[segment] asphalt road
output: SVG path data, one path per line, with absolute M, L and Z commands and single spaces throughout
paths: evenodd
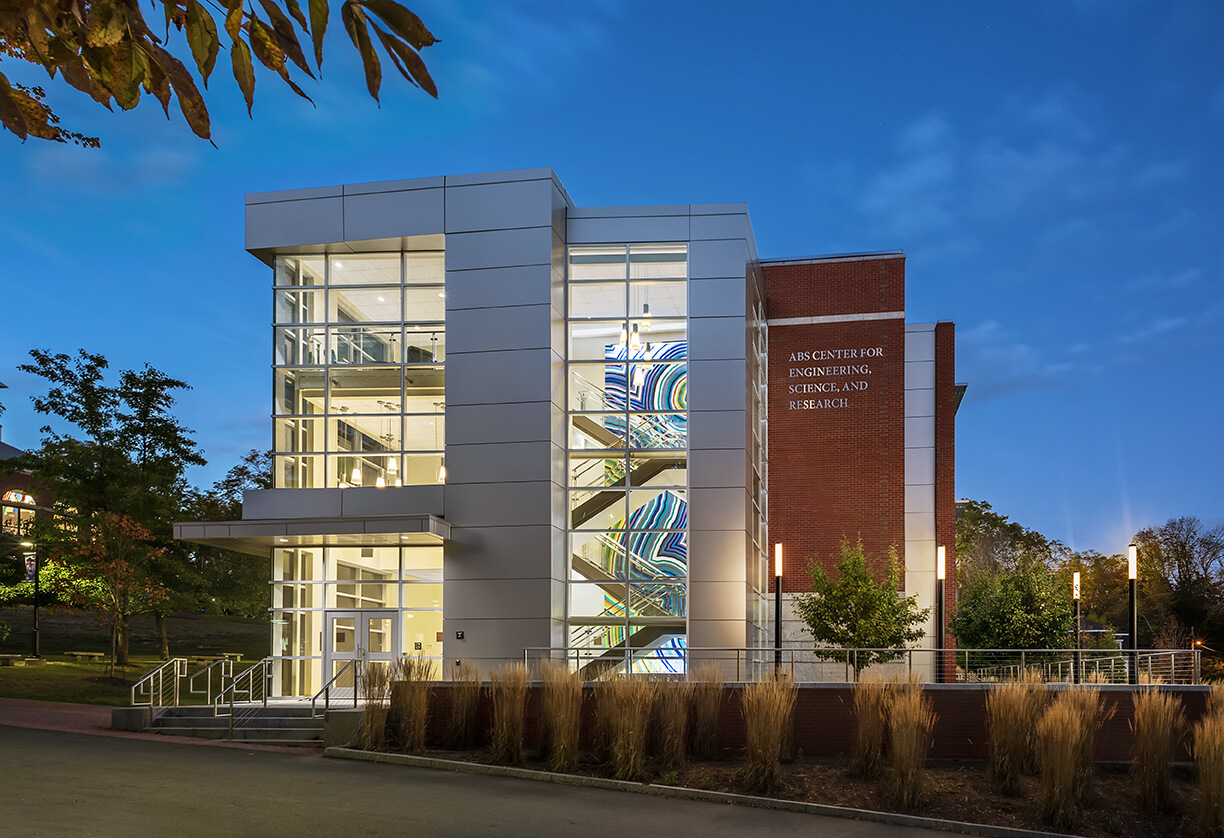
M 317 752 L 305 754 L 207 747 L 0 726 L 0 835 L 5 838 L 91 836 L 347 836 L 664 836 L 700 835 L 704 838 L 768 836 L 933 836 L 947 833 L 735 806 L 654 798 L 619 792 L 322 758 Z

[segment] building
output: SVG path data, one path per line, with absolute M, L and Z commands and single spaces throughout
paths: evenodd
M 274 488 L 245 496 L 242 521 L 177 524 L 175 537 L 243 551 L 270 561 L 276 693 L 311 695 L 353 659 L 388 660 L 402 653 L 491 666 L 566 647 L 581 666 L 629 661 L 636 670 L 676 671 L 705 657 L 753 666 L 753 652 L 771 645 L 767 520 L 772 503 L 796 549 L 824 551 L 839 525 L 864 528 L 864 537 L 926 552 L 936 535 L 935 472 L 908 472 L 911 423 L 915 452 L 952 441 L 938 436 L 940 414 L 910 411 L 911 371 L 914 408 L 938 403 L 936 362 L 950 362 L 952 326 L 906 327 L 902 256 L 761 262 L 744 204 L 595 208 L 577 207 L 550 168 L 248 195 L 246 206 L 246 249 L 272 268 Z M 795 445 L 844 458 L 819 436 L 870 413 L 888 428 L 879 438 L 867 423 L 833 442 L 876 451 L 889 470 L 850 505 L 890 504 L 888 510 L 827 522 L 816 535 L 798 525 L 811 476 L 828 475 Z M 768 348 L 776 328 L 782 346 L 873 348 L 867 387 L 853 391 L 867 373 L 790 376 L 791 363 Z M 843 386 L 843 408 L 794 406 L 823 390 L 786 395 L 786 381 Z M 846 265 L 854 278 L 835 294 L 811 293 L 808 285 L 839 281 Z M 913 560 L 915 585 L 934 573 L 926 557 Z

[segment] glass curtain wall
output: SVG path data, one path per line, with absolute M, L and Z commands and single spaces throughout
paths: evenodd
M 752 336 L 750 349 L 751 377 L 753 384 L 751 396 L 752 426 L 751 452 L 754 511 L 752 530 L 753 536 L 751 614 L 752 625 L 749 643 L 760 650 L 770 646 L 769 637 L 772 630 L 770 605 L 768 598 L 772 568 L 769 562 L 770 552 L 767 527 L 768 513 L 768 404 L 767 393 L 768 371 L 768 335 L 763 303 L 757 299 L 753 308 Z M 796 573 L 795 556 L 787 573 Z M 773 666 L 772 657 L 767 661 L 758 661 L 763 665 Z
M 275 265 L 274 348 L 274 488 L 333 488 L 417 485 L 444 481 L 444 364 L 446 355 L 444 257 L 441 251 L 401 253 L 279 257 Z
M 442 669 L 442 547 L 432 547 L 311 547 L 274 549 L 272 564 L 272 654 L 276 659 L 273 668 L 273 694 L 281 696 L 312 696 L 324 685 L 325 653 L 346 651 L 342 644 L 325 650 L 326 612 L 378 609 L 398 609 L 399 631 L 381 630 L 382 637 L 372 635 L 365 640 L 370 650 L 411 655 L 435 661 L 435 674 Z M 399 634 L 399 648 L 392 648 L 390 637 Z
M 635 671 L 684 671 L 688 589 L 687 474 L 687 249 L 685 245 L 622 245 L 571 248 L 569 262 L 567 377 L 570 583 L 568 603 L 569 643 L 584 666 L 623 665 L 627 654 Z

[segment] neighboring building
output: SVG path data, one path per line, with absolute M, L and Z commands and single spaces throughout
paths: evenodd
M 735 660 L 772 644 L 767 551 L 772 537 L 796 538 L 790 554 L 827 553 L 845 527 L 912 557 L 915 586 L 932 573 L 938 502 L 951 488 L 951 418 L 938 406 L 951 379 L 952 325 L 905 326 L 902 256 L 856 257 L 860 272 L 839 293 L 871 302 L 830 310 L 809 288 L 849 258 L 792 263 L 759 261 L 744 204 L 584 208 L 575 205 L 550 169 L 253 194 L 247 197 L 247 250 L 273 268 L 273 403 L 275 488 L 246 494 L 242 521 L 176 524 L 176 537 L 270 557 L 276 693 L 310 695 L 355 657 L 387 660 L 404 653 L 489 667 L 523 658 L 524 650 L 568 649 L 583 664 L 631 659 L 635 670 L 675 671 L 702 659 Z M 791 377 L 786 357 L 765 360 L 776 329 L 781 344 L 821 349 L 872 347 L 870 384 L 858 373 Z M 846 384 L 840 407 L 794 408 L 785 386 L 798 380 Z M 882 468 L 865 491 L 817 462 L 823 457 Z M 817 537 L 804 535 L 804 497 L 832 505 L 808 516 L 823 523 Z M 839 436 L 834 418 L 869 416 L 882 422 Z M 853 515 L 844 516 L 832 486 L 853 486 Z M 770 497 L 783 523 L 772 535 L 765 527 Z M 813 496 L 810 478 L 827 487 Z
M 26 471 L 10 470 L 6 467 L 9 461 L 25 453 L 23 450 L 4 442 L 0 437 L 0 536 L 19 538 L 25 535 L 36 516 L 51 514 L 54 503 L 54 493 L 43 486 Z

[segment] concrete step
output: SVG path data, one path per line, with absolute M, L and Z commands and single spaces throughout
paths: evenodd
M 233 732 L 232 740 L 251 743 L 289 745 L 308 747 L 323 747 L 323 729 L 312 730 L 281 728 L 250 727 L 248 728 L 236 728 Z M 150 731 L 167 736 L 179 736 L 219 740 L 231 740 L 228 728 L 206 727 L 155 727 Z
M 323 720 L 306 717 L 275 717 L 262 715 L 254 717 L 238 715 L 236 719 L 236 726 L 255 726 L 267 728 L 317 730 L 323 730 Z M 153 729 L 174 728 L 221 728 L 229 730 L 230 722 L 229 717 L 215 717 L 210 714 L 206 716 L 190 716 L 164 715 L 154 720 L 152 724 Z
M 234 707 L 236 715 L 247 716 L 261 716 L 284 718 L 311 718 L 312 711 L 309 706 L 289 705 L 271 705 L 267 707 L 260 705 L 243 705 L 239 704 Z M 159 708 L 160 717 L 214 717 L 214 710 L 212 705 L 204 706 L 186 706 Z

